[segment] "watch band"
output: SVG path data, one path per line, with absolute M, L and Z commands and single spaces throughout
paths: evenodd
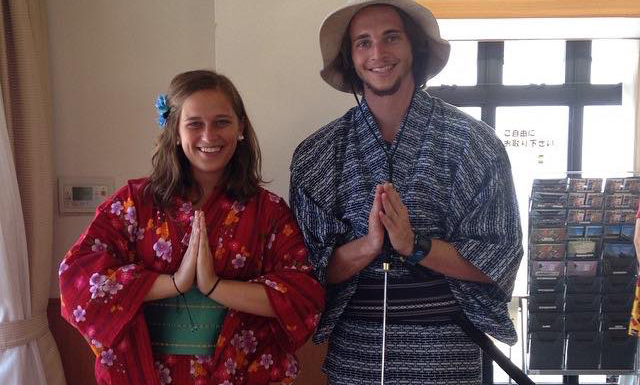
M 413 266 L 417 265 L 421 261 L 428 255 L 431 249 L 431 238 L 421 236 L 418 232 L 414 232 L 415 235 L 414 240 L 414 245 L 412 254 L 405 258 L 405 262 Z

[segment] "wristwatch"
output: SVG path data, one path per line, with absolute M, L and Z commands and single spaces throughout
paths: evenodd
M 415 266 L 423 259 L 428 255 L 431 249 L 432 242 L 431 238 L 423 236 L 416 232 L 414 232 L 415 236 L 414 239 L 413 250 L 412 254 L 403 259 L 404 261 L 410 265 Z

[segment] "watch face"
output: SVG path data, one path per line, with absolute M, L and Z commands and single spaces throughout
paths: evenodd
M 416 234 L 416 243 L 419 248 L 425 251 L 430 251 L 431 247 L 431 239 L 427 237 L 420 236 L 419 234 Z
M 425 252 L 428 254 L 431 249 L 431 238 L 428 238 L 416 233 L 416 247 Z

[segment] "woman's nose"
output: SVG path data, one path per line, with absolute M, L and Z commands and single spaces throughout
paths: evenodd
M 217 135 L 216 131 L 211 123 L 207 123 L 204 128 L 202 132 L 202 139 L 208 142 L 211 142 L 215 139 Z

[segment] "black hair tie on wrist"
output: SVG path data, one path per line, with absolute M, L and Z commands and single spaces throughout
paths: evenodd
M 222 279 L 219 276 L 218 278 L 211 289 L 206 295 L 208 298 L 216 288 Z
M 172 274 L 171 277 L 173 283 L 175 288 L 180 295 L 184 295 L 184 294 L 178 287 L 176 283 L 174 274 Z
M 191 332 L 194 332 L 198 330 L 198 328 L 195 324 L 190 313 L 189 305 L 188 304 L 185 296 L 183 292 L 181 292 L 176 283 L 174 274 L 171 274 L 171 278 L 175 288 L 179 294 L 182 298 L 184 302 L 190 322 L 191 326 Z

